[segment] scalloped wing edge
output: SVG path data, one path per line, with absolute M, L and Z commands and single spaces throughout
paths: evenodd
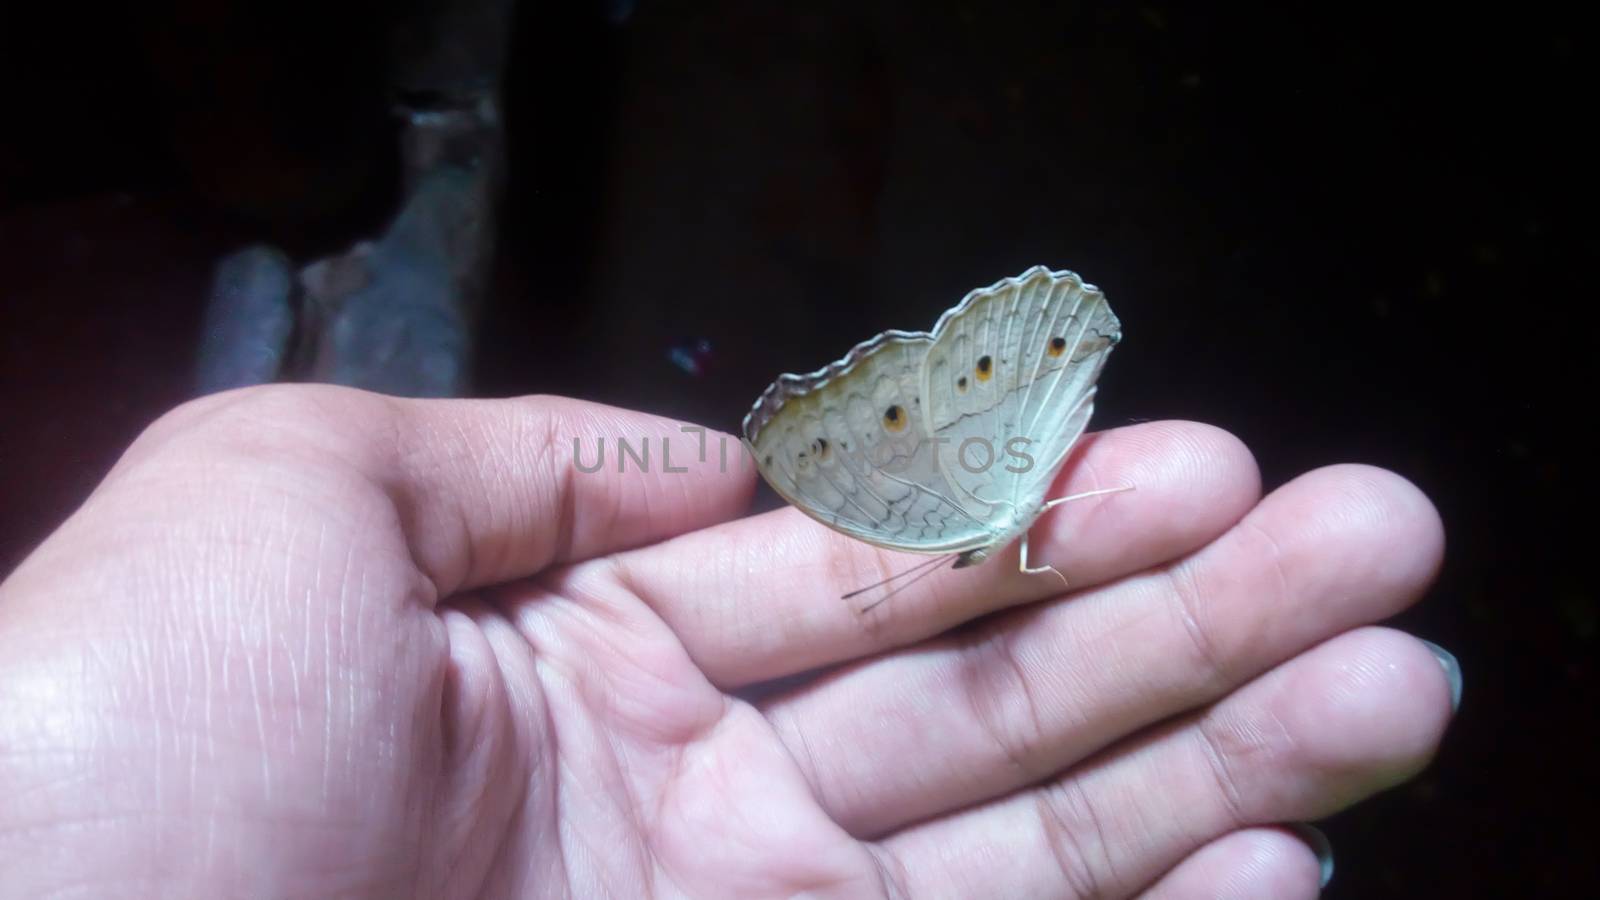
M 933 335 L 929 333 L 889 330 L 856 345 L 842 358 L 811 373 L 780 375 L 761 395 L 744 418 L 742 428 L 746 440 L 752 444 L 756 443 L 760 431 L 782 408 L 789 399 L 813 391 L 850 372 L 862 361 L 886 346 L 898 343 L 932 343 Z
M 1053 281 L 1070 280 L 1083 290 L 1103 297 L 1103 292 L 1071 270 L 1052 270 L 1042 265 L 1036 265 L 1016 276 L 1003 278 L 989 286 L 970 290 L 960 302 L 943 313 L 930 332 L 888 330 L 857 344 L 842 358 L 810 373 L 780 375 L 760 396 L 743 419 L 741 427 L 745 440 L 753 445 L 762 429 L 782 408 L 789 399 L 820 388 L 833 379 L 847 374 L 859 363 L 882 347 L 895 342 L 934 342 L 952 319 L 958 317 L 979 300 L 1043 274 L 1048 275 Z

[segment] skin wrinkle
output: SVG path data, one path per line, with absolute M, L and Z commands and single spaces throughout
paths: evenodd
M 492 697 L 486 697 L 474 704 L 475 715 L 469 732 L 476 736 L 487 730 L 486 722 L 492 720 L 489 710 L 492 701 L 503 712 L 498 721 L 513 722 L 515 717 L 510 693 L 503 681 L 504 671 L 493 641 L 480 631 L 483 648 L 493 662 L 484 666 L 484 680 L 494 680 L 494 685 L 486 685 L 480 690 L 492 692 Z M 501 867 L 503 861 L 511 851 L 511 835 L 515 833 L 514 822 L 527 803 L 529 779 L 510 779 L 515 795 L 507 805 L 503 825 L 494 836 L 495 842 L 489 856 L 484 878 Z M 441 719 L 447 728 L 454 718 L 444 706 L 449 702 L 450 693 L 441 693 Z M 509 779 L 497 779 L 491 782 L 496 789 Z M 486 607 L 488 615 L 499 615 L 497 610 Z M 489 792 L 491 783 L 486 781 L 482 788 L 485 793 Z M 480 894 L 484 886 L 480 881 L 474 895 Z M 553 724 L 546 715 L 547 723 L 553 731 Z
M 509 814 L 504 827 L 491 831 L 491 838 L 494 842 L 484 867 L 482 877 L 476 884 L 472 885 L 471 896 L 482 896 L 487 886 L 487 881 L 494 873 L 502 870 L 510 852 L 511 837 L 515 832 L 515 819 L 527 793 L 525 785 L 517 788 L 518 800 L 509 807 Z M 443 879 L 443 884 L 451 885 L 461 870 L 459 862 L 453 859 L 449 865 Z
M 1253 885 L 1261 883 L 1269 879 L 1275 865 L 1279 851 L 1264 838 L 1258 837 L 1252 840 L 1244 859 L 1237 868 L 1229 885 L 1237 892 L 1247 891 Z
M 323 593 L 324 577 L 327 565 L 313 565 L 310 582 L 306 585 L 298 601 L 308 613 L 299 618 L 300 650 L 298 654 L 291 652 L 289 662 L 293 681 L 294 713 L 294 726 L 300 734 L 309 734 L 306 722 L 306 682 L 312 677 L 311 664 L 313 658 L 314 618 L 315 598 Z M 332 550 L 339 544 L 325 522 L 318 528 L 316 543 L 318 559 L 327 559 L 333 557 Z M 347 571 L 350 558 L 347 553 L 342 559 Z M 301 668 L 300 661 L 305 661 L 305 667 Z
M 1023 774 L 1022 783 L 1031 783 L 1047 776 L 1048 772 L 1038 771 L 1035 760 L 1041 755 L 1039 749 L 1046 732 L 1027 672 L 1013 652 L 1008 637 L 1010 631 L 996 623 L 984 626 L 984 631 L 977 640 L 966 644 L 960 656 L 962 673 L 974 676 L 958 678 L 967 697 L 967 705 L 984 733 L 1003 755 L 1009 766 Z M 1019 728 L 1014 716 L 1007 716 L 1003 711 L 1006 705 L 1000 698 L 1021 695 L 1025 712 Z
M 276 605 L 292 598 L 299 569 L 303 567 L 308 574 L 314 572 L 319 558 L 315 553 L 305 555 L 295 552 L 296 546 L 305 542 L 305 529 L 291 521 L 291 511 L 287 497 L 280 496 L 279 503 L 287 548 L 285 564 L 282 569 L 282 585 L 262 603 L 262 634 L 265 639 L 264 666 L 265 696 L 274 697 L 278 695 L 279 681 L 275 666 L 278 648 L 284 638 L 275 624 L 274 614 Z M 288 750 L 292 754 L 295 748 L 295 733 L 292 723 L 288 730 Z M 266 744 L 265 725 L 263 721 L 262 742 Z M 291 695 L 296 691 L 292 682 L 290 688 Z M 270 793 L 272 783 L 268 780 L 268 789 Z M 286 618 L 293 615 L 285 610 Z M 319 533 L 322 528 L 314 525 Z
M 544 766 L 549 799 L 547 804 L 548 820 L 544 832 L 555 836 L 558 852 L 553 855 L 561 883 L 566 885 L 569 897 L 575 883 L 567 862 L 568 858 L 562 850 L 568 843 L 561 812 L 568 800 L 561 774 L 561 764 Z M 553 714 L 554 705 L 551 701 L 544 682 L 537 674 L 540 660 L 535 648 L 530 644 L 529 649 L 535 673 L 530 689 L 539 695 L 543 713 L 544 729 L 543 734 L 547 760 L 562 760 L 563 732 Z M 517 816 L 521 816 L 526 803 L 518 804 Z
M 518 502 L 507 504 L 505 534 L 531 534 L 536 532 L 540 523 L 549 516 L 538 508 L 522 480 L 524 473 L 540 471 L 540 429 L 531 426 L 526 415 L 507 415 L 504 421 L 515 436 L 500 456 L 504 464 L 490 468 L 490 474 L 500 482 L 490 488 L 497 496 L 517 498 Z M 501 577 L 519 572 L 517 549 L 512 543 L 501 541 L 498 546 L 494 571 Z M 483 441 L 496 445 L 500 443 L 492 434 L 484 434 Z
M 595 601 L 579 606 L 579 615 L 594 613 L 631 637 L 639 637 L 646 648 L 667 626 L 653 616 L 629 615 L 626 605 L 639 600 L 631 585 L 620 579 L 627 575 L 612 557 L 596 561 L 601 565 L 578 586 L 578 580 L 565 580 L 566 591 L 583 599 L 589 597 Z M 728 698 L 718 692 L 717 699 L 720 703 L 717 714 L 693 725 L 687 730 L 676 730 L 667 737 L 650 736 L 652 740 L 673 740 L 682 743 L 698 740 L 725 715 Z M 648 668 L 639 658 L 599 629 L 589 629 L 593 640 L 602 644 L 606 656 L 627 662 L 627 674 Z M 683 690 L 677 679 L 666 679 L 651 674 L 651 682 L 670 685 L 671 690 Z M 662 642 L 668 656 L 683 652 L 682 644 Z M 625 602 L 614 601 L 614 597 L 627 597 Z
M 440 693 L 441 750 L 439 758 L 446 788 L 471 780 L 476 802 L 496 814 L 461 833 L 460 842 L 473 845 L 486 832 L 494 842 L 482 863 L 481 881 L 472 886 L 471 896 L 487 896 L 495 874 L 510 854 L 518 818 L 524 813 L 533 771 L 526 778 L 516 777 L 516 763 L 499 739 L 516 734 L 520 718 L 515 708 L 516 692 L 509 674 L 515 662 L 501 656 L 495 635 L 514 632 L 500 610 L 478 593 L 453 597 L 442 615 L 446 642 L 444 681 Z M 435 846 L 432 850 L 450 854 L 450 872 L 441 882 L 451 888 L 466 862 L 459 846 Z M 460 811 L 448 802 L 444 808 L 453 817 Z M 502 802 L 500 798 L 507 786 L 513 793 Z M 453 889 L 442 895 L 455 897 L 460 892 Z M 456 632 L 467 632 L 462 641 L 456 640 Z M 481 762 L 474 750 L 486 754 Z
M 779 620 L 772 625 L 761 602 L 765 597 L 752 595 L 747 591 L 741 595 L 742 602 L 735 604 L 720 604 L 710 607 L 716 615 L 717 628 L 713 631 L 730 647 L 744 649 L 752 646 L 752 638 L 764 641 L 758 646 L 767 646 L 764 640 L 772 627 L 783 629 L 792 619 Z M 716 534 L 710 558 L 716 562 L 711 569 L 728 584 L 750 584 L 756 564 L 750 556 L 741 552 L 739 541 L 732 535 L 722 532 Z M 674 565 L 678 577 L 672 580 L 678 593 L 691 592 L 696 571 L 707 571 L 687 556 Z M 666 622 L 669 616 L 662 606 L 663 597 L 641 595 L 641 599 Z M 715 670 L 702 667 L 708 679 L 722 689 L 732 687 Z M 693 657 L 697 648 L 690 642 L 684 642 L 685 650 Z M 701 622 L 706 621 L 707 617 L 702 607 L 695 612 Z M 698 667 L 703 662 L 696 657 L 695 662 Z
M 1275 575 L 1277 591 L 1271 602 L 1273 608 L 1284 608 L 1291 603 L 1295 595 L 1291 589 L 1289 577 L 1285 568 L 1286 553 L 1277 538 L 1257 523 L 1246 519 L 1240 524 L 1259 537 L 1266 545 L 1269 551 L 1267 560 Z
M 299 559 L 293 551 L 298 529 L 292 524 L 288 498 L 281 495 L 276 498 L 278 523 L 286 548 L 284 565 L 281 571 L 281 582 L 271 594 L 259 597 L 248 607 L 253 611 L 258 611 L 261 618 L 260 633 L 267 640 L 260 642 L 265 645 L 264 675 L 257 673 L 257 653 L 251 652 L 253 641 L 242 633 L 240 643 L 243 648 L 258 741 L 262 747 L 270 746 L 266 719 L 270 696 L 273 689 L 271 639 L 273 633 L 272 610 L 276 597 L 287 595 L 295 576 L 295 566 Z M 261 775 L 264 795 L 269 801 L 275 792 L 271 754 L 261 753 Z M 257 505 L 255 486 L 252 486 L 252 496 L 246 499 L 247 508 Z
M 551 502 L 545 506 L 556 517 L 550 527 L 556 537 L 543 559 L 534 562 L 538 570 L 544 570 L 552 561 L 570 559 L 573 555 L 577 515 L 574 479 L 577 473 L 573 460 L 566 457 L 561 443 L 564 436 L 560 432 L 560 416 L 548 413 L 543 419 L 545 428 L 543 448 L 539 456 L 545 465 L 544 478 L 536 479 L 536 483 L 549 485 L 552 492 Z
M 611 742 L 611 734 L 602 738 L 610 752 L 602 755 L 606 763 L 605 772 L 596 772 L 597 777 L 622 789 L 611 791 L 611 796 L 621 795 L 626 803 L 626 809 L 614 810 L 614 804 L 601 804 L 611 807 L 611 812 L 619 812 L 637 825 L 638 817 L 631 791 L 627 790 L 626 779 L 622 773 L 622 765 Z M 565 827 L 572 817 L 562 816 L 563 834 L 570 834 L 570 838 L 562 839 L 563 847 L 575 844 L 582 847 L 587 864 L 585 870 L 598 870 L 593 861 L 608 857 L 614 852 L 614 847 L 596 848 L 584 831 L 568 831 Z M 629 853 L 629 865 L 634 871 L 634 881 L 638 884 L 647 884 L 650 879 L 648 868 L 635 851 Z M 581 697 L 585 693 L 580 684 L 572 684 L 574 691 Z M 610 884 L 610 880 L 601 874 L 597 877 L 604 884 Z M 586 754 L 592 762 L 598 754 Z M 572 791 L 562 791 L 569 799 Z
M 1184 632 L 1190 638 L 1198 660 L 1207 673 L 1206 682 L 1209 688 L 1233 684 L 1228 667 L 1223 661 L 1213 640 L 1200 623 L 1199 610 L 1203 602 L 1194 556 L 1158 569 L 1165 577 L 1176 600 L 1176 610 Z
M 332 676 L 337 670 L 336 649 L 330 628 L 329 615 L 318 616 L 321 623 L 321 640 L 322 666 L 326 681 L 322 700 L 323 722 L 323 756 L 321 773 L 320 796 L 324 803 L 332 802 L 331 787 L 333 775 L 333 720 L 336 704 L 334 687 L 337 682 Z M 345 604 L 344 598 L 354 575 L 355 563 L 353 558 L 356 550 L 352 542 L 346 545 L 338 580 L 336 609 L 342 611 Z M 339 627 L 342 633 L 342 616 Z
M 1224 752 L 1211 731 L 1218 725 L 1213 715 L 1209 714 L 1198 718 L 1192 731 L 1196 744 L 1214 777 L 1219 795 L 1223 801 L 1223 810 L 1228 817 L 1230 830 L 1240 828 L 1252 823 L 1239 788 L 1239 783 Z
M 434 510 L 447 509 L 454 536 L 452 546 L 459 548 L 459 568 L 446 579 L 446 584 L 434 584 L 435 598 L 443 598 L 461 589 L 467 580 L 480 581 L 485 575 L 485 566 L 467 514 L 462 507 L 463 503 L 479 503 L 484 510 L 497 511 L 501 507 L 488 497 L 461 497 L 432 489 L 428 505 Z M 508 454 L 497 451 L 491 443 L 471 440 L 463 424 L 456 420 L 448 422 L 454 441 L 452 449 L 460 453 L 435 464 L 436 468 L 451 464 L 473 463 L 474 475 L 481 476 L 482 464 L 472 459 L 471 452 L 462 448 L 474 447 L 477 452 L 504 459 Z M 481 492 L 491 490 L 493 486 L 484 483 L 480 476 L 469 480 L 472 487 Z M 422 480 L 431 486 L 442 480 L 435 474 Z
M 269 746 L 264 712 L 265 698 L 256 673 L 255 654 L 246 652 L 244 658 L 250 693 L 249 700 L 255 722 L 258 741 L 262 747 Z M 273 783 L 270 753 L 260 753 L 260 759 L 262 786 L 265 799 L 271 800 L 273 793 Z
M 668 503 L 668 509 L 679 509 L 690 508 L 695 498 L 691 490 L 690 477 L 694 471 L 692 467 L 688 473 L 666 472 L 666 441 L 671 441 L 669 437 L 663 439 L 663 464 L 662 478 L 670 477 L 673 483 L 677 485 L 676 495 L 677 503 Z M 678 463 L 675 467 L 689 468 L 689 464 L 685 461 Z M 703 465 L 706 461 L 697 457 L 698 462 Z
M 599 522 L 601 509 L 577 509 L 575 493 L 570 494 L 564 504 L 570 517 L 566 521 L 573 536 L 590 540 L 599 535 L 625 535 L 623 513 L 638 514 L 645 521 L 653 519 L 651 489 L 659 484 L 659 479 L 646 474 L 649 470 L 648 466 L 640 468 L 622 454 L 618 440 L 629 427 L 614 420 L 614 416 L 576 415 L 564 410 L 560 417 L 575 434 L 586 429 L 604 437 L 610 434 L 618 466 L 616 481 L 608 478 L 603 481 L 604 492 L 591 498 L 591 507 L 603 505 L 604 525 Z M 565 473 L 564 487 L 571 492 L 575 491 L 577 477 L 594 478 L 606 473 L 605 467 L 594 473 L 580 473 L 565 444 L 559 444 L 560 459 Z M 626 500 L 630 496 L 637 497 L 642 507 L 639 513 L 629 510 Z M 623 488 L 624 478 L 633 478 L 640 487 L 631 491 Z M 569 545 L 565 554 L 556 559 L 561 562 L 572 561 L 572 549 Z M 638 439 L 648 453 L 649 434 Z M 618 545 L 617 550 L 634 545 L 637 541 L 627 540 Z M 657 423 L 653 420 L 643 426 L 649 428 Z
M 696 737 L 680 743 L 668 750 L 667 770 L 672 774 L 663 780 L 662 789 L 656 797 L 653 824 L 663 826 L 668 820 L 667 808 L 674 803 L 675 788 L 690 781 L 685 775 L 689 768 L 688 756 L 691 748 L 695 748 L 700 739 Z M 642 852 L 649 861 L 651 871 L 657 873 L 681 891 L 676 876 L 656 847 L 655 832 L 648 827 L 638 799 L 631 790 L 626 790 L 629 802 L 629 812 L 635 819 L 641 835 Z M 727 713 L 723 712 L 719 716 L 719 721 Z
M 570 660 L 557 667 L 557 657 L 548 653 L 535 661 L 540 685 L 548 685 L 550 677 L 557 677 L 566 687 L 566 697 L 551 703 L 569 703 L 585 709 L 604 709 L 605 703 L 598 681 L 572 670 Z M 627 790 L 625 775 L 612 737 L 609 733 L 599 738 L 605 743 L 606 754 L 588 753 L 579 747 L 573 751 L 591 762 L 602 758 L 606 763 L 604 771 L 595 773 L 595 777 L 622 788 L 620 792 L 629 804 L 629 809 L 623 811 L 632 822 L 638 823 L 637 810 L 632 809 L 632 791 Z M 559 735 L 553 735 L 549 739 L 554 747 Z M 588 849 L 587 841 L 578 842 Z M 587 715 L 583 721 L 593 721 Z M 568 795 L 572 791 L 561 791 Z M 563 816 L 563 826 L 567 822 Z
M 367 569 L 363 566 L 358 569 L 352 597 L 351 583 L 343 584 L 339 595 L 337 613 L 338 629 L 336 649 L 341 658 L 353 647 L 358 647 L 360 620 L 352 618 L 358 616 L 362 597 L 367 592 Z M 357 716 L 359 707 L 358 694 L 360 687 L 354 679 L 346 679 L 343 707 L 344 719 L 340 727 L 348 733 L 358 728 Z M 343 756 L 338 761 L 341 775 L 352 767 L 355 761 L 352 755 L 356 750 L 353 744 L 345 744 Z M 346 629 L 352 625 L 356 630 L 355 636 L 348 634 Z
M 646 859 L 639 861 L 640 871 L 673 878 L 649 836 L 652 822 L 658 824 L 666 819 L 666 806 L 672 802 L 671 789 L 683 781 L 682 774 L 691 750 L 697 750 L 725 722 L 731 708 L 727 698 L 719 695 L 720 703 L 716 713 L 694 723 L 689 731 L 673 734 L 669 740 L 668 769 L 679 776 L 664 779 L 665 791 L 656 798 L 655 819 L 647 818 L 633 787 L 640 779 L 631 773 L 628 748 L 620 743 L 617 735 L 610 736 L 607 758 L 611 760 L 621 789 L 618 793 L 626 800 L 625 814 L 644 838 L 640 850 Z M 579 694 L 590 708 L 607 705 L 608 690 L 603 696 L 595 693 L 603 680 L 579 678 L 574 683 L 591 686 L 587 689 L 580 687 Z M 626 580 L 626 573 L 613 559 L 601 577 L 610 582 L 610 586 L 632 596 L 637 596 Z M 596 611 L 591 604 L 584 604 L 574 611 L 581 617 Z M 584 589 L 581 594 L 616 594 L 617 590 L 607 591 Z M 607 647 L 605 654 L 625 653 L 621 648 Z M 571 580 L 563 578 L 563 585 L 570 592 L 572 588 Z
M 455 502 L 447 505 L 450 512 L 456 544 L 460 549 L 459 571 L 455 572 L 448 580 L 449 587 L 439 584 L 433 575 L 433 566 L 418 566 L 418 571 L 428 582 L 431 601 L 427 606 L 432 607 L 438 600 L 449 596 L 462 587 L 464 579 L 471 578 L 475 580 L 481 577 L 478 541 L 474 540 L 467 516 Z
M 778 707 L 772 711 L 760 710 L 776 733 L 790 735 L 796 740 L 785 740 L 781 742 L 786 754 L 800 772 L 811 793 L 815 796 L 823 809 L 837 808 L 829 801 L 826 781 L 821 778 L 808 736 L 802 723 L 789 713 L 787 707 Z M 797 754 L 793 748 L 797 739 L 801 752 Z
M 145 683 L 143 693 L 152 710 L 161 708 L 157 697 L 157 683 L 171 684 L 158 661 L 161 650 L 159 639 L 153 634 L 149 637 L 141 636 L 138 631 L 139 620 L 152 621 L 158 619 L 158 615 L 142 609 L 137 611 L 129 634 L 123 635 L 129 648 L 128 660 L 133 670 L 132 686 L 130 692 L 138 690 L 139 673 L 143 671 Z M 164 742 L 169 739 L 169 730 L 163 716 L 153 715 L 149 724 L 151 730 L 149 740 L 156 749 L 157 759 L 150 772 L 151 789 L 157 804 L 166 803 L 167 779 L 165 754 L 161 750 Z M 159 626 L 151 631 L 159 632 Z
M 522 482 L 522 474 L 539 470 L 542 428 L 531 426 L 528 416 L 509 414 L 495 419 L 496 424 L 503 424 L 515 437 L 504 443 L 490 434 L 478 434 L 475 443 L 489 445 L 488 465 L 479 457 L 474 458 L 477 477 L 474 483 L 483 485 L 483 505 L 500 513 L 501 522 L 496 531 L 500 535 L 533 533 L 549 516 L 539 509 Z M 478 582 L 494 579 L 502 579 L 518 572 L 516 548 L 500 539 L 495 542 L 494 566 L 476 569 Z M 495 497 L 514 498 L 515 502 L 493 503 Z
M 652 517 L 652 491 L 660 488 L 660 476 L 648 476 L 641 474 L 636 477 L 640 486 L 636 494 L 641 504 L 643 517 L 649 521 Z M 609 504 L 606 528 L 603 533 L 618 533 L 624 504 L 620 496 L 613 496 L 613 502 Z
M 196 675 L 196 656 L 207 653 L 204 634 L 195 634 L 195 640 L 177 640 L 177 625 L 169 614 L 163 624 L 167 631 L 167 638 L 181 655 L 181 682 L 177 687 L 181 697 L 181 708 L 173 708 L 172 713 L 188 735 L 185 745 L 188 752 L 184 760 L 186 796 L 192 798 L 197 794 L 200 765 L 201 731 L 209 731 L 195 728 L 193 708 L 196 696 L 207 697 L 204 678 Z M 202 705 L 208 701 L 201 699 Z
M 601 562 L 610 568 L 611 576 L 616 583 L 631 599 L 643 605 L 664 628 L 671 628 L 661 608 L 661 598 L 645 587 L 646 581 L 639 577 L 631 561 L 634 555 L 627 551 L 616 551 L 606 555 Z M 701 568 L 712 564 L 720 570 L 726 570 L 726 555 L 721 552 L 711 552 L 703 559 L 686 560 L 686 564 Z M 691 650 L 684 645 L 683 652 L 687 653 Z
M 440 470 L 444 463 L 437 458 L 410 448 L 417 442 L 406 439 L 407 432 L 395 420 L 388 429 L 387 461 L 380 471 L 397 473 L 392 477 L 379 477 L 373 483 L 390 507 L 403 537 L 407 554 L 417 572 L 430 586 L 430 606 L 457 590 L 477 571 L 479 560 L 468 516 L 462 507 L 463 497 L 439 492 L 435 487 L 441 479 Z M 448 551 L 441 555 L 457 560 L 450 571 L 440 571 L 440 564 L 421 548 L 430 540 L 441 541 Z M 433 430 L 426 419 L 420 425 L 414 417 L 407 416 L 411 432 L 429 433 Z M 418 465 L 417 459 L 427 460 L 427 466 Z M 428 521 L 419 521 L 425 509 Z M 454 539 L 443 539 L 446 533 L 452 534 Z
M 888 848 L 880 844 L 868 842 L 863 845 L 876 871 L 884 900 L 906 900 L 911 896 L 907 885 L 910 883 L 900 858 Z
M 1088 863 L 1087 851 L 1071 821 L 1081 822 L 1086 819 L 1109 872 L 1114 872 L 1106 843 L 1108 836 L 1079 779 L 1070 776 L 1046 787 L 1036 795 L 1034 806 L 1040 828 L 1040 834 L 1072 896 L 1078 898 L 1098 898 L 1106 895 L 1092 865 Z M 1084 814 L 1069 817 L 1065 812 L 1071 809 L 1079 810 Z

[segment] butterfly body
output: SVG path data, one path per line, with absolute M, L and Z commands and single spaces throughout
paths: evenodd
M 980 546 L 960 552 L 952 567 L 957 568 L 964 568 L 982 563 L 992 554 L 1005 547 L 1028 530 L 1046 508 L 1042 500 L 1021 515 L 1015 516 L 1012 521 L 1002 523 L 1001 527 L 993 532 L 988 542 Z
M 854 347 L 845 357 L 810 374 L 780 376 L 758 399 L 743 422 L 744 441 L 767 482 L 791 504 L 826 526 L 879 547 L 929 554 L 957 554 L 956 567 L 975 565 L 1024 534 L 1049 505 L 1045 498 L 1055 475 L 1092 415 L 1095 379 L 1122 332 L 1102 293 L 1072 273 L 1037 267 L 969 294 L 941 317 L 931 332 L 888 331 Z

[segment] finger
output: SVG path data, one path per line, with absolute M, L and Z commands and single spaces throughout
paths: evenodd
M 906 896 L 970 886 L 967 896 L 1126 896 L 1149 883 L 1203 845 L 1227 833 L 1255 825 L 1322 817 L 1415 775 L 1431 757 L 1451 715 L 1450 690 L 1441 664 L 1420 641 L 1390 629 L 1368 628 L 1340 636 L 1266 674 L 1207 711 L 1130 740 L 1054 782 L 902 831 L 878 845 L 886 870 L 898 874 Z
M 1239 900 L 1291 900 L 1318 897 L 1322 886 L 1322 863 L 1311 847 L 1287 830 L 1276 828 L 1247 828 L 1226 835 L 1200 848 L 1159 879 L 1149 890 L 1141 894 L 1142 900 L 1186 900 L 1197 897 L 1224 897 Z
M 1272 493 L 1227 534 L 1182 562 L 1071 598 L 1008 613 L 968 631 L 859 665 L 765 702 L 765 710 L 786 743 L 799 751 L 815 790 L 836 820 L 854 833 L 867 835 L 1014 790 L 1069 766 L 1138 729 L 1215 700 L 1257 674 L 1335 634 L 1387 617 L 1417 599 L 1434 575 L 1443 542 L 1438 518 L 1427 498 L 1400 477 L 1367 466 L 1339 466 L 1310 473 Z
M 125 480 L 163 467 L 188 472 L 203 462 L 211 490 L 250 489 L 268 478 L 318 479 L 318 491 L 356 519 L 398 522 L 414 560 L 444 593 L 529 575 L 555 563 L 583 559 L 648 543 L 734 517 L 747 508 L 755 475 L 725 448 L 740 446 L 732 438 L 660 417 L 565 398 L 533 397 L 502 400 L 410 400 L 327 386 L 295 385 L 245 390 L 207 398 L 175 411 L 156 425 L 129 452 L 114 475 Z M 373 487 L 384 508 L 361 509 L 366 496 L 350 489 L 351 483 Z
M 782 676 L 920 640 L 988 611 L 1060 593 L 1060 582 L 1050 575 L 1021 575 L 1016 546 L 978 566 L 955 571 L 947 566 L 899 592 L 864 617 L 840 595 L 928 557 L 889 553 L 836 533 L 790 509 L 725 525 L 620 557 L 630 584 L 674 629 L 699 664 L 718 684 L 733 686 Z M 1091 436 L 1057 482 L 1053 496 L 1131 484 L 1136 490 L 1065 505 L 1045 515 L 1035 527 L 1030 562 L 1052 564 L 1080 589 L 1164 562 L 1205 544 L 1239 519 L 1259 497 L 1259 477 L 1252 457 L 1238 440 L 1218 429 L 1194 423 L 1169 422 L 1130 426 Z

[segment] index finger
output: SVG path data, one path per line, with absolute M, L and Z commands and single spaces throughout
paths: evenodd
M 924 556 L 886 551 L 838 534 L 791 508 L 697 532 L 617 557 L 629 585 L 669 623 L 707 675 L 724 687 L 785 676 L 914 642 L 991 611 L 1061 593 L 1061 582 L 1052 576 L 1020 574 L 1015 545 L 974 567 L 958 570 L 942 568 L 909 584 L 866 614 L 841 596 L 929 559 Z M 1069 504 L 1044 515 L 1034 527 L 1029 564 L 1048 563 L 1064 574 L 1074 590 L 1109 581 L 1177 558 L 1213 540 L 1240 519 L 1260 497 L 1260 481 L 1253 457 L 1238 439 L 1214 427 L 1188 422 L 1161 422 L 1130 426 L 1088 436 L 1058 477 L 1052 497 L 1131 484 L 1136 490 Z

